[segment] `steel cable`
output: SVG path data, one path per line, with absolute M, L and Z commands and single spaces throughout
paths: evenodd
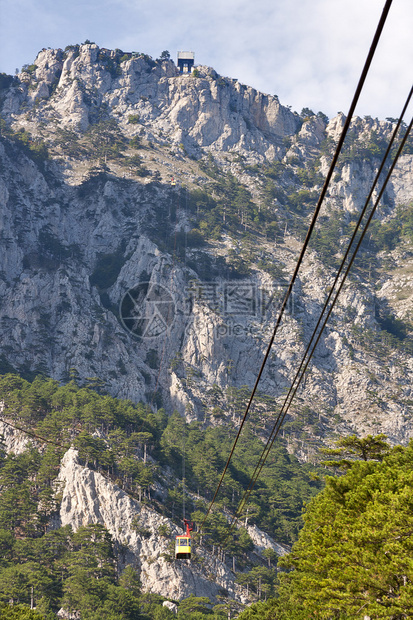
M 295 282 L 312 234 L 329 185 L 356 107 L 369 70 L 393 0 L 386 0 L 385 5 L 370 48 L 352 101 L 329 169 L 308 230 L 293 274 L 283 300 L 277 320 L 268 346 L 256 380 L 248 402 L 239 428 L 222 474 L 212 499 L 203 520 L 200 525 L 201 530 L 214 504 L 227 470 L 248 414 L 271 350 L 276 335 Z
M 411 89 L 401 116 L 393 133 L 382 162 L 360 216 L 332 287 L 322 310 L 316 326 L 313 331 L 311 338 L 296 374 L 282 406 L 267 442 L 252 476 L 249 484 L 230 524 L 230 532 L 247 502 L 264 465 L 270 451 L 305 373 L 329 318 L 344 284 L 376 209 L 386 187 L 387 183 L 396 164 L 412 126 L 412 120 L 405 134 L 378 196 L 373 206 L 338 289 L 306 362 L 305 360 L 315 337 L 323 316 L 331 299 L 335 287 L 344 268 L 345 263 L 360 226 L 377 183 L 402 121 L 403 116 L 412 97 L 413 89 Z

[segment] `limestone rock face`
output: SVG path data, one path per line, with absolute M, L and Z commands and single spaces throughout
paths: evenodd
M 106 105 L 127 131 L 132 129 L 128 122 L 128 115 L 139 114 L 141 130 L 151 139 L 160 132 L 170 137 L 174 144 L 182 143 L 188 152 L 198 152 L 200 147 L 219 152 L 231 149 L 247 152 L 254 151 L 264 156 L 268 153 L 272 158 L 279 150 L 275 143 L 294 133 L 299 124 L 298 116 L 281 105 L 276 97 L 263 94 L 234 80 L 219 77 L 213 69 L 205 66 L 198 67 L 199 78 L 180 74 L 172 61 L 156 62 L 146 56 L 131 57 L 123 62 L 116 52 L 99 48 L 96 44 L 86 44 L 66 50 L 42 50 L 35 59 L 35 71 L 20 74 L 21 86 L 9 92 L 2 111 L 11 117 L 24 100 L 30 106 L 46 98 L 49 107 L 40 114 L 45 121 L 52 118 L 62 126 L 84 130 L 94 121 L 95 111 Z M 29 82 L 35 86 L 29 89 Z
M 80 463 L 77 450 L 70 448 L 63 456 L 55 485 L 60 498 L 59 513 L 51 519 L 49 528 L 57 528 L 69 525 L 76 531 L 79 527 L 94 524 L 101 524 L 108 530 L 120 551 L 117 555 L 119 572 L 127 565 L 131 565 L 138 571 L 143 591 L 152 592 L 173 600 L 180 600 L 191 595 L 207 597 L 213 602 L 218 601 L 217 596 L 225 590 L 229 597 L 244 603 L 249 602 L 248 592 L 235 582 L 236 575 L 219 559 L 200 544 L 192 543 L 193 561 L 175 561 L 169 545 L 175 542 L 176 535 L 184 533 L 171 520 L 162 516 L 148 505 L 133 499 L 103 475 Z M 29 443 L 43 450 L 41 442 L 14 428 L 13 423 L 0 422 L 0 432 L 4 439 L 6 451 L 18 455 L 27 449 Z M 249 526 L 248 531 L 255 545 L 255 553 L 259 555 L 264 549 L 273 548 L 279 556 L 287 551 L 256 526 Z M 167 607 L 176 613 L 176 604 L 168 603 Z M 161 526 L 166 527 L 170 534 L 159 533 Z
M 5 360 L 18 370 L 45 373 L 65 382 L 71 368 L 76 368 L 81 378 L 100 376 L 111 395 L 151 402 L 158 391 L 167 409 L 175 407 L 189 419 L 220 423 L 211 415 L 214 407 L 223 408 L 227 419 L 236 422 L 240 413 L 229 409 L 225 394 L 228 387 L 253 386 L 271 336 L 287 278 L 293 272 L 302 240 L 293 232 L 297 214 L 284 203 L 296 195 L 305 197 L 318 193 L 329 165 L 329 152 L 337 142 L 345 120 L 343 113 L 328 122 L 322 113 L 303 118 L 280 104 L 276 96 L 265 95 L 200 65 L 197 76 L 181 76 L 172 61 L 154 61 L 146 55 L 122 54 L 89 44 L 58 50 L 42 50 L 34 61 L 2 95 L 1 113 L 15 132 L 24 129 L 46 141 L 54 156 L 39 164 L 14 141 L 0 141 L 1 278 L 0 329 Z M 307 429 L 314 442 L 323 442 L 329 434 L 386 432 L 392 442 L 406 442 L 411 436 L 412 359 L 405 346 L 389 347 L 384 360 L 373 341 L 380 333 L 383 317 L 390 312 L 400 321 L 411 321 L 412 256 L 408 249 L 381 256 L 390 266 L 367 279 L 357 275 L 347 283 L 298 394 L 318 419 L 319 431 Z M 284 223 L 275 241 L 263 237 L 257 243 L 250 275 L 233 280 L 227 266 L 211 274 L 211 266 L 240 256 L 244 241 L 231 238 L 226 232 L 200 249 L 186 245 L 184 258 L 172 249 L 179 236 L 191 234 L 190 191 L 214 185 L 213 174 L 231 173 L 260 209 L 264 184 L 259 165 L 276 164 L 270 180 L 277 191 L 270 208 Z M 281 324 L 259 387 L 280 405 L 315 326 L 333 274 L 317 251 L 308 251 L 293 294 L 291 311 Z M 323 213 L 341 214 L 350 223 L 360 211 L 380 160 L 370 156 L 349 158 L 334 172 Z M 86 129 L 96 127 L 102 114 L 116 125 L 124 142 L 137 137 L 145 147 L 138 151 L 150 176 L 135 177 L 119 158 L 96 171 L 82 150 L 87 144 Z M 164 332 L 142 339 L 121 321 L 121 303 L 142 281 L 167 290 L 172 307 Z M 397 165 L 376 216 L 386 223 L 394 220 L 397 210 L 413 200 L 412 154 L 406 151 Z M 363 145 L 389 138 L 393 122 L 353 118 L 351 140 Z M 57 132 L 69 128 L 78 141 L 79 155 L 54 150 Z M 227 302 L 229 293 L 251 301 L 243 314 L 232 312 Z M 282 265 L 285 277 L 274 276 L 258 263 L 264 254 L 272 267 Z M 290 445 L 303 459 L 311 458 L 311 448 L 296 441 Z M 261 303 L 273 286 L 277 293 L 272 304 Z M 337 256 L 344 251 L 345 241 L 338 232 Z M 250 234 L 240 210 L 240 233 Z M 269 430 L 273 413 L 272 408 L 263 427 Z M 213 160 L 219 171 L 204 173 Z M 318 157 L 322 166 L 313 174 Z M 136 317 L 144 310 L 133 306 Z M 179 185 L 171 185 L 172 175 Z
M 4 421 L 0 421 L 0 435 L 3 439 L 4 444 L 7 452 L 18 455 L 25 451 L 30 443 L 36 445 L 36 441 L 23 432 L 16 431 L 10 424 Z M 3 413 L 3 406 L 0 402 L 0 412 Z
M 168 543 L 175 540 L 175 536 L 181 533 L 171 521 L 133 499 L 99 473 L 80 465 L 76 450 L 70 448 L 63 458 L 59 475 L 57 480 L 62 498 L 60 510 L 60 520 L 53 525 L 58 526 L 71 525 L 75 530 L 81 526 L 97 523 L 104 525 L 112 535 L 113 539 L 124 547 L 124 563 L 134 565 L 139 571 L 143 589 L 176 600 L 185 598 L 192 594 L 196 596 L 206 596 L 214 601 L 221 588 L 226 589 L 231 597 L 246 602 L 246 592 L 235 583 L 235 575 L 217 557 L 210 557 L 206 550 L 199 546 L 193 551 L 202 562 L 168 560 L 164 557 L 167 552 Z M 158 532 L 161 525 L 167 525 L 171 533 L 169 537 L 161 536 Z M 268 538 L 268 544 L 276 545 L 268 536 L 261 533 L 261 539 Z M 145 530 L 145 535 L 139 534 L 136 525 L 137 521 L 140 528 Z
M 263 551 L 266 549 L 273 549 L 277 554 L 279 556 L 285 555 L 287 553 L 287 549 L 281 545 L 275 542 L 269 535 L 262 531 L 255 525 L 251 526 L 247 526 L 247 530 L 249 535 L 253 541 L 257 550 Z

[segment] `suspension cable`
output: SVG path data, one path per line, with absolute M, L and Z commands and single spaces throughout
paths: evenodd
M 66 450 L 70 448 L 70 444 L 62 444 L 50 439 L 40 436 L 35 433 L 24 428 L 11 423 L 3 418 L 0 418 L 0 422 L 20 432 L 22 432 L 31 437 L 40 441 L 62 448 Z
M 185 451 L 186 447 L 185 445 L 186 437 L 186 421 L 184 416 L 183 423 L 183 443 L 182 466 L 182 496 L 183 518 L 183 522 L 185 523 L 186 514 L 185 513 L 185 495 L 186 491 L 185 486 L 186 481 L 185 478 L 186 473 L 185 470 L 186 463 L 185 462 L 186 455 Z
M 305 361 L 317 332 L 324 314 L 327 308 L 340 275 L 344 268 L 345 262 L 365 214 L 376 185 L 401 124 L 405 112 L 411 99 L 413 92 L 413 87 L 410 92 L 401 116 L 393 133 L 382 162 L 369 193 L 346 252 L 343 258 L 333 285 L 330 291 L 308 345 L 290 388 L 281 408 L 272 430 L 253 473 L 249 485 L 244 494 L 230 523 L 230 532 L 247 502 L 264 465 L 276 437 L 279 431 L 305 373 L 336 302 L 358 251 L 390 177 L 399 157 L 412 126 L 412 120 L 405 134 L 378 196 L 373 206 L 341 282 L 307 360 Z
M 363 87 L 369 70 L 389 11 L 393 0 L 386 0 L 385 5 L 366 60 L 344 125 L 329 169 L 308 230 L 293 274 L 283 300 L 275 326 L 255 383 L 245 410 L 242 420 L 225 466 L 216 490 L 205 515 L 200 525 L 201 530 L 214 504 L 227 470 L 248 414 L 271 350 L 276 335 L 295 282 L 315 225 L 338 159 Z

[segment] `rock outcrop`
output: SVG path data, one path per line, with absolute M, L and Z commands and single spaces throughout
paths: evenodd
M 57 123 L 68 128 L 86 130 L 102 107 L 110 109 L 112 115 L 118 118 L 124 130 L 129 134 L 137 132 L 128 123 L 128 115 L 138 115 L 140 120 L 139 129 L 148 139 L 159 139 L 159 135 L 166 135 L 174 145 L 182 144 L 188 152 L 198 153 L 201 147 L 216 152 L 232 150 L 274 157 L 281 150 L 276 146 L 285 136 L 294 134 L 300 122 L 297 114 L 280 105 L 277 97 L 263 94 L 234 80 L 218 76 L 212 68 L 201 66 L 197 68 L 198 77 L 180 75 L 172 61 L 155 62 L 145 55 L 130 55 L 123 60 L 117 52 L 101 49 L 96 44 L 83 44 L 66 50 L 43 50 L 37 56 L 30 74 L 26 72 L 20 74 L 20 85 L 9 92 L 3 106 L 3 114 L 13 119 L 24 103 L 29 107 L 39 106 L 38 120 Z
M 41 163 L 32 159 L 30 149 L 22 150 L 18 142 L 5 138 L 0 144 L 2 175 L 0 179 L 1 233 L 0 325 L 4 360 L 21 372 L 47 374 L 65 382 L 74 367 L 82 378 L 98 376 L 112 395 L 160 403 L 159 395 L 168 409 L 175 407 L 189 418 L 210 421 L 213 404 L 207 393 L 215 386 L 222 392 L 220 404 L 230 420 L 238 418 L 225 401 L 226 387 L 252 386 L 272 331 L 286 277 L 293 271 L 301 240 L 295 230 L 300 211 L 286 210 L 285 197 L 302 191 L 304 198 L 317 192 L 328 165 L 328 148 L 334 146 L 344 122 L 342 113 L 330 121 L 320 114 L 303 118 L 280 105 L 278 100 L 200 66 L 197 76 L 180 76 L 172 61 L 154 61 L 145 55 L 123 54 L 87 44 L 62 50 L 43 50 L 2 95 L 1 112 L 13 131 L 26 130 L 47 144 L 52 156 Z M 385 354 L 372 344 L 379 330 L 378 315 L 390 309 L 399 320 L 410 321 L 412 255 L 409 249 L 390 255 L 387 268 L 375 273 L 376 280 L 355 276 L 343 291 L 339 305 L 319 345 L 299 396 L 318 418 L 318 430 L 308 427 L 306 431 L 317 444 L 335 433 L 385 431 L 392 442 L 406 442 L 412 435 L 412 358 L 405 348 L 388 343 Z M 275 243 L 268 239 L 248 243 L 257 256 L 266 255 L 271 266 L 283 265 L 284 278 L 274 277 L 256 259 L 249 276 L 234 280 L 226 269 L 211 271 L 211 266 L 240 254 L 243 242 L 223 233 L 219 241 L 211 238 L 202 252 L 185 245 L 185 257 L 175 255 L 171 238 L 190 233 L 192 225 L 187 205 L 190 190 L 207 187 L 215 171 L 204 172 L 212 163 L 224 174 L 231 173 L 259 207 L 263 182 L 259 165 L 281 163 L 281 171 L 270 177 L 284 198 L 271 201 L 274 217 L 281 214 L 286 227 Z M 318 253 L 310 250 L 300 273 L 290 314 L 282 324 L 259 389 L 280 402 L 313 330 L 333 272 Z M 360 210 L 379 161 L 373 157 L 348 159 L 337 171 L 327 197 L 324 213 L 339 212 L 351 222 Z M 137 137 L 145 147 L 139 153 L 149 175 L 137 177 L 119 157 L 95 171 L 86 131 L 97 126 L 101 115 L 114 122 L 123 142 Z M 121 319 L 121 304 L 128 292 L 144 281 L 168 291 L 172 315 L 158 316 L 158 326 L 147 339 L 138 337 Z M 378 217 L 391 222 L 397 208 L 413 200 L 412 154 L 403 154 L 388 187 Z M 393 122 L 354 118 L 351 133 L 365 145 L 373 137 L 384 141 L 392 131 Z M 66 154 L 56 137 L 62 128 L 73 130 L 67 139 L 77 141 L 77 154 Z M 245 302 L 242 311 L 228 312 L 228 287 Z M 304 459 L 311 458 L 311 446 L 290 445 Z M 265 306 L 262 296 L 276 291 L 276 302 Z M 321 164 L 314 177 L 307 176 L 318 156 Z M 240 232 L 249 233 L 241 215 Z M 342 251 L 344 239 L 337 239 L 337 252 Z
M 204 596 L 213 601 L 219 593 L 225 590 L 229 596 L 243 602 L 247 601 L 246 591 L 235 583 L 235 576 L 221 560 L 211 555 L 201 546 L 195 545 L 193 551 L 194 557 L 192 561 L 175 561 L 168 546 L 175 541 L 175 536 L 182 533 L 171 520 L 163 517 L 149 507 L 131 498 L 118 487 L 110 482 L 101 474 L 81 465 L 75 449 L 69 449 L 63 458 L 57 482 L 61 496 L 60 519 L 54 522 L 54 526 L 71 525 L 75 530 L 81 526 L 98 523 L 106 527 L 119 547 L 118 566 L 120 571 L 127 563 L 137 568 L 144 591 L 153 592 L 174 600 L 185 598 L 192 594 L 196 596 Z M 278 554 L 284 553 L 284 549 L 256 527 L 251 529 L 260 547 L 273 547 Z M 161 535 L 158 529 L 165 525 L 169 535 Z

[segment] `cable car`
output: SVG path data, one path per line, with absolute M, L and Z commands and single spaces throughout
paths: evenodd
M 184 535 L 180 535 L 176 536 L 175 549 L 175 559 L 191 559 L 191 536 L 190 532 L 192 532 L 193 528 L 192 524 L 188 520 L 184 519 L 184 521 L 186 532 Z

